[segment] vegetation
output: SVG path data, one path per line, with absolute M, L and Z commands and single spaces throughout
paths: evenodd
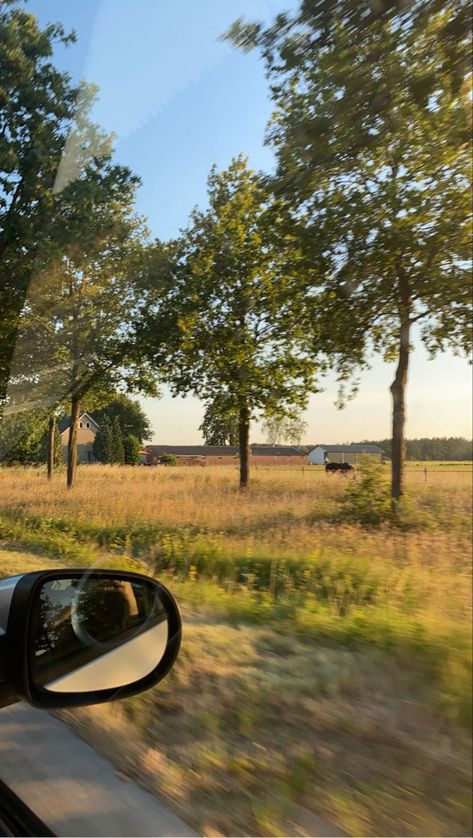
M 271 445 L 277 445 L 283 443 L 294 445 L 300 445 L 307 429 L 307 424 L 300 414 L 294 413 L 288 416 L 282 416 L 277 414 L 267 415 L 263 422 L 262 428 L 266 438 L 267 443 Z
M 51 418 L 48 410 L 43 408 L 36 410 L 24 410 L 7 414 L 3 419 L 0 428 L 0 463 L 19 463 L 23 464 L 46 463 L 50 452 L 50 440 L 49 425 Z M 53 465 L 60 465 L 63 461 L 61 446 L 59 436 L 54 432 L 51 449 Z
M 100 426 L 106 417 L 112 422 L 117 416 L 121 430 L 124 436 L 131 434 L 139 440 L 140 444 L 142 444 L 151 437 L 152 429 L 149 419 L 138 401 L 135 400 L 124 394 L 115 394 L 106 404 L 97 408 L 92 406 L 91 410 L 94 418 Z M 87 402 L 84 407 L 87 411 Z
M 173 454 L 169 453 L 165 453 L 160 457 L 160 461 L 162 465 L 173 466 L 177 465 L 178 461 L 178 458 Z
M 202 433 L 206 445 L 239 445 L 238 414 L 235 410 L 230 410 L 224 399 L 216 397 L 206 405 L 205 411 L 202 423 L 199 428 Z
M 166 795 L 200 834 L 320 834 L 319 813 L 352 834 L 471 835 L 471 443 L 457 439 L 409 441 L 406 454 L 420 461 L 405 468 L 404 405 L 412 340 L 418 337 L 432 354 L 447 347 L 462 353 L 468 345 L 471 299 L 467 273 L 469 266 L 469 7 L 465 0 L 303 1 L 299 10 L 278 16 L 271 27 L 237 21 L 228 37 L 241 47 L 262 51 L 275 112 L 267 133 L 277 161 L 275 177 L 250 170 L 243 154 L 208 178 L 208 208 L 195 210 L 176 240 L 152 243 L 134 205 L 139 178 L 115 160 L 112 139 L 89 120 L 95 89 L 75 86 L 51 62 L 54 44 L 73 41 L 59 25 L 42 28 L 15 0 L 0 0 L 0 143 L 0 576 L 43 566 L 109 564 L 147 571 L 166 580 L 184 608 L 186 633 L 178 664 L 161 687 L 119 704 L 64 714 L 71 723 L 152 790 Z M 391 486 L 386 468 L 367 461 L 348 477 L 328 476 L 321 467 L 256 469 L 249 488 L 250 425 L 263 417 L 268 442 L 299 442 L 305 428 L 300 416 L 322 370 L 337 369 L 342 393 L 373 350 L 397 364 L 393 395 L 392 439 L 379 443 L 392 461 Z M 117 391 L 156 393 L 156 379 L 169 383 L 174 394 L 195 393 L 207 406 L 201 429 L 208 444 L 238 443 L 240 455 L 234 467 L 132 469 L 151 427 L 138 404 Z M 78 417 L 85 408 L 100 421 L 93 452 L 103 465 L 75 473 Z M 66 492 L 53 467 L 58 445 L 55 416 L 71 409 Z M 26 466 L 47 461 L 49 481 L 40 468 Z M 160 462 L 175 466 L 176 457 L 165 453 Z
M 124 463 L 128 465 L 137 465 L 140 461 L 141 442 L 139 438 L 128 432 L 123 438 L 124 459 Z
M 467 461 L 472 459 L 473 447 L 472 441 L 461 437 L 452 437 L 448 438 L 444 437 L 432 438 L 406 439 L 406 459 L 412 461 Z M 391 457 L 391 439 L 383 439 L 385 440 L 365 441 L 368 444 L 375 444 L 381 447 L 387 457 Z
M 275 189 L 293 213 L 307 260 L 316 270 L 304 275 L 308 328 L 315 323 L 314 345 L 318 348 L 321 326 L 314 300 L 314 279 L 328 291 L 322 317 L 334 334 L 335 349 L 342 361 L 341 376 L 360 358 L 360 347 L 373 348 L 390 360 L 398 359 L 392 386 L 392 496 L 395 503 L 403 494 L 405 396 L 413 328 L 432 354 L 448 345 L 468 354 L 471 338 L 470 160 L 470 22 L 468 4 L 461 0 L 371 4 L 317 0 L 290 14 L 279 15 L 271 26 L 237 21 L 228 36 L 243 49 L 259 48 L 265 61 L 275 108 L 267 138 L 278 156 Z
M 137 469 L 99 466 L 78 471 L 76 489 L 66 494 L 58 475 L 47 483 L 39 469 L 0 469 L 2 572 L 13 572 L 21 560 L 83 564 L 107 562 L 147 570 L 167 582 L 182 606 L 187 631 L 176 671 L 158 689 L 112 707 L 66 713 L 67 720 L 130 773 L 166 799 L 200 832 L 215 830 L 228 834 L 293 834 L 317 800 L 316 812 L 355 834 L 469 834 L 471 747 L 471 466 L 460 471 L 431 470 L 428 485 L 414 468 L 406 473 L 410 501 L 401 520 L 390 520 L 388 472 L 373 481 L 328 478 L 322 468 L 256 471 L 250 491 L 240 496 L 234 485 L 235 468 Z M 359 521 L 372 506 L 372 489 L 386 500 L 388 517 Z M 358 503 L 369 494 L 368 506 Z
M 258 411 L 287 412 L 296 405 L 305 406 L 308 392 L 314 385 L 314 363 L 301 349 L 304 335 L 301 325 L 300 302 L 294 292 L 294 279 L 298 270 L 297 250 L 278 200 L 269 193 L 262 177 L 248 169 L 245 159 L 241 156 L 233 161 L 227 170 L 220 173 L 213 169 L 208 180 L 209 210 L 193 212 L 190 225 L 180 238 L 169 246 L 167 268 L 169 275 L 167 300 L 160 299 L 157 311 L 152 312 L 142 339 L 154 362 L 167 361 L 164 372 L 176 394 L 193 392 L 209 403 L 217 396 L 227 415 L 237 414 L 240 457 L 240 488 L 246 488 L 249 481 L 249 444 L 250 422 Z M 163 360 L 162 334 L 171 331 L 171 349 L 167 344 Z
M 60 24 L 40 28 L 35 18 L 21 7 L 5 1 L 0 4 L 0 73 L 2 80 L 2 95 L 0 105 L 2 133 L 0 188 L 0 405 L 5 399 L 13 355 L 15 350 L 19 315 L 23 307 L 29 283 L 36 270 L 38 260 L 51 253 L 54 244 L 51 236 L 55 203 L 57 199 L 55 187 L 59 167 L 80 91 L 74 87 L 68 74 L 59 72 L 50 61 L 55 43 L 67 44 L 74 40 L 73 35 L 67 35 Z
M 119 416 L 115 415 L 112 419 L 108 414 L 104 414 L 101 419 L 101 422 L 93 443 L 93 453 L 94 457 L 99 463 L 124 465 L 122 464 L 134 465 L 139 462 L 139 453 L 141 449 L 141 443 L 138 437 L 130 433 L 124 433 Z

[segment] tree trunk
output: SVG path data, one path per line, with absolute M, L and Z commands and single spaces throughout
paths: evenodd
M 47 476 L 50 480 L 52 477 L 54 466 L 55 447 L 56 437 L 56 419 L 54 415 L 50 415 L 49 424 L 47 448 Z
M 404 493 L 403 478 L 405 455 L 405 440 L 404 436 L 405 424 L 405 392 L 407 380 L 410 345 L 410 321 L 408 312 L 401 315 L 398 364 L 395 377 L 390 389 L 392 394 L 393 404 L 392 429 L 392 471 L 391 494 L 394 509 Z
M 239 443 L 240 465 L 240 489 L 247 489 L 249 482 L 249 460 L 250 456 L 249 439 L 249 429 L 250 423 L 248 406 L 244 405 L 239 409 Z
M 80 403 L 78 398 L 73 396 L 71 406 L 71 416 L 69 432 L 68 444 L 67 479 L 67 486 L 68 488 L 72 487 L 76 471 L 77 457 L 77 434 L 80 411 Z

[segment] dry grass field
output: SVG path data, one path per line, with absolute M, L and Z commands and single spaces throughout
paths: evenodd
M 182 468 L 80 467 L 76 486 L 67 493 L 61 472 L 48 484 L 42 469 L 0 469 L 0 574 L 44 566 L 89 563 L 142 567 L 166 581 L 181 603 L 184 621 L 183 647 L 176 667 L 160 687 L 127 701 L 65 714 L 82 735 L 115 760 L 120 769 L 160 795 L 200 832 L 209 835 L 312 834 L 315 813 L 352 835 L 471 835 L 471 465 L 433 464 L 411 464 L 407 470 L 408 500 L 399 519 L 366 520 L 363 503 L 347 505 L 347 496 L 356 482 L 312 468 L 257 469 L 248 493 L 238 492 L 236 470 L 230 467 Z

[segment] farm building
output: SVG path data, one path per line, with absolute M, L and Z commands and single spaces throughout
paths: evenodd
M 219 465 L 238 464 L 239 452 L 238 446 L 180 445 L 147 445 L 145 448 L 147 464 L 152 465 L 159 464 L 161 458 L 166 454 L 174 455 L 180 465 Z M 303 465 L 307 463 L 307 455 L 301 449 L 291 446 L 252 445 L 250 457 L 252 465 L 293 465 L 298 464 Z
M 344 462 L 356 465 L 362 457 L 367 456 L 381 463 L 384 452 L 379 446 L 359 443 L 360 444 L 319 445 L 310 450 L 308 460 L 310 465 L 322 465 L 327 462 L 344 463 Z
M 77 457 L 79 462 L 90 463 L 95 461 L 93 453 L 93 443 L 99 427 L 98 423 L 94 419 L 90 414 L 84 412 L 80 415 L 77 433 Z M 66 416 L 58 422 L 58 430 L 64 459 L 67 463 L 67 447 L 69 435 L 69 429 L 71 418 L 70 416 Z

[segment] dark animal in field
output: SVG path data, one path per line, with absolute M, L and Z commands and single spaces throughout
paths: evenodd
M 326 473 L 334 473 L 336 472 L 347 473 L 355 470 L 352 465 L 346 462 L 342 463 L 333 462 L 329 462 L 325 464 L 325 469 Z

